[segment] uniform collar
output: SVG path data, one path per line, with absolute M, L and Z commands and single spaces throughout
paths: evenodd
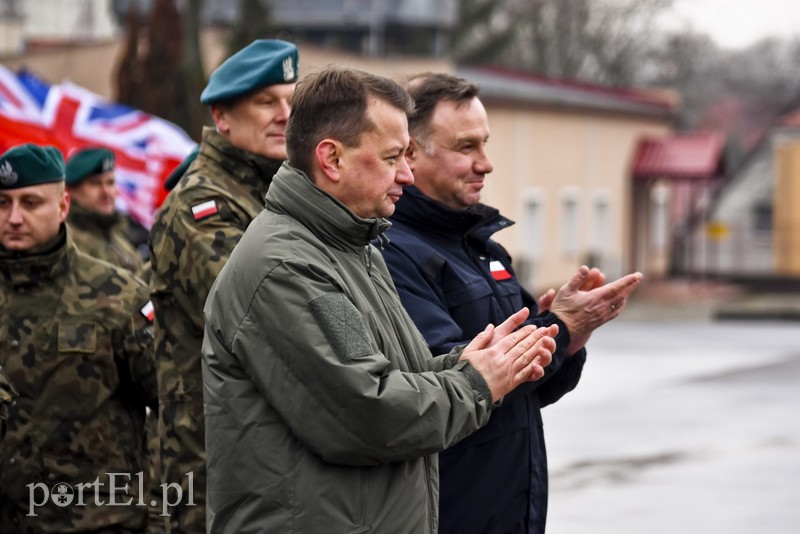
M 18 287 L 35 285 L 50 281 L 59 277 L 69 270 L 69 266 L 73 256 L 76 252 L 66 228 L 63 224 L 60 233 L 53 244 L 44 251 L 33 253 L 10 251 L 0 245 L 0 275 L 5 283 L 13 287 Z
M 272 211 L 289 214 L 300 222 L 327 244 L 342 249 L 361 249 L 391 226 L 385 219 L 380 218 L 364 219 L 359 217 L 337 199 L 316 186 L 305 173 L 285 163 L 274 177 L 273 183 L 268 192 L 266 206 Z
M 494 233 L 515 223 L 501 215 L 497 209 L 480 203 L 463 210 L 455 210 L 429 197 L 423 193 L 415 186 L 406 186 L 403 191 L 403 195 L 396 205 L 395 212 L 389 220 L 412 227 L 423 233 L 437 234 L 452 238 L 473 237 L 483 241 L 487 240 Z
M 247 187 L 255 198 L 263 199 L 274 175 L 283 162 L 245 151 L 234 146 L 223 136 L 212 127 L 205 127 L 202 136 L 205 150 L 201 149 L 197 159 L 187 171 L 187 174 L 195 169 L 199 169 L 203 159 L 209 158 L 215 161 L 233 177 Z
M 74 225 L 78 228 L 96 231 L 101 231 L 107 235 L 111 230 L 122 222 L 122 215 L 116 211 L 111 215 L 103 215 L 93 211 L 89 210 L 74 201 L 70 206 L 68 217 L 68 223 Z

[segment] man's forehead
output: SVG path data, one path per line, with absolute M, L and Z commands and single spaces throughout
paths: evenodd
M 0 197 L 7 198 L 43 198 L 61 189 L 62 185 L 61 183 L 49 183 L 45 184 L 42 184 L 7 190 L 0 190 Z
M 408 121 L 406 113 L 402 110 L 386 102 L 376 99 L 369 99 L 366 114 L 368 119 L 372 124 L 372 130 L 379 131 L 391 128 L 396 128 L 401 127 L 408 134 Z
M 294 91 L 296 84 L 294 83 L 290 83 L 286 84 L 277 84 L 269 85 L 253 91 L 252 96 L 256 97 L 263 96 L 284 96 L 291 95 Z
M 108 172 L 96 174 L 86 179 L 86 181 L 90 181 L 97 182 L 104 181 L 115 180 L 115 175 L 114 171 L 108 171 Z
M 479 102 L 476 98 L 471 101 L 463 101 L 459 102 L 449 101 L 442 101 L 438 103 L 430 122 L 431 127 L 435 130 L 450 136 L 467 139 L 478 137 L 482 139 L 487 138 L 489 134 L 488 118 L 481 107 L 475 107 L 474 102 Z

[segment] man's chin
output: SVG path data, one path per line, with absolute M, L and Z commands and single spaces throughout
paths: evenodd
M 377 215 L 377 218 L 386 218 L 390 217 L 394 214 L 395 210 L 395 206 L 393 202 L 383 207 L 380 214 Z
M 19 239 L 2 240 L 3 247 L 10 251 L 23 251 L 27 250 L 32 247 L 32 244 L 26 240 Z
M 480 188 L 471 194 L 466 196 L 465 200 L 468 206 L 472 206 L 480 203 L 481 199 L 481 193 Z
M 275 160 L 282 161 L 287 159 L 285 138 L 280 137 L 275 137 L 269 139 L 266 145 L 260 152 L 261 155 L 270 159 Z

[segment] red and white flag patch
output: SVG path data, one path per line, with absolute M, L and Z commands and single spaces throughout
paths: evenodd
M 154 317 L 154 307 L 152 301 L 148 301 L 144 307 L 140 311 L 144 317 L 146 317 L 149 321 L 153 321 Z
M 193 215 L 195 221 L 197 221 L 218 213 L 217 205 L 215 200 L 210 200 L 196 205 L 191 208 Z
M 505 280 L 512 278 L 511 274 L 508 271 L 504 265 L 500 261 L 494 260 L 490 262 L 490 271 L 493 277 L 496 281 L 500 281 Z

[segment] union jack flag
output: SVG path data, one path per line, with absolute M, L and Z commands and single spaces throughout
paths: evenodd
M 147 228 L 151 226 L 155 212 L 167 194 L 162 184 L 169 174 L 195 146 L 195 142 L 181 129 L 172 123 L 129 107 L 107 101 L 100 96 L 70 82 L 52 86 L 28 71 L 13 72 L 0 64 L 0 153 L 16 145 L 28 142 L 58 147 L 66 159 L 76 150 L 88 147 L 105 147 L 115 152 L 116 160 L 115 174 L 119 189 L 118 206 Z

